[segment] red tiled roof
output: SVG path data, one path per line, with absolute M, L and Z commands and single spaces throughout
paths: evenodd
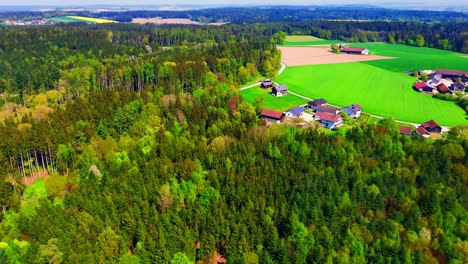
M 428 132 L 424 127 L 420 126 L 416 129 L 416 131 L 419 135 L 428 134 L 429 134 Z
M 324 112 L 319 112 L 315 115 L 321 120 L 333 122 L 338 122 L 340 120 L 341 116 L 342 115 L 336 114 L 335 114 Z
M 283 113 L 282 112 L 266 109 L 264 109 L 261 114 L 263 116 L 272 118 L 277 119 L 281 119 L 283 117 Z
M 343 48 L 339 51 L 346 52 L 361 52 L 365 50 L 365 48 L 354 48 L 348 47 L 350 48 Z
M 410 127 L 400 126 L 399 128 L 400 134 L 411 135 L 413 131 L 414 130 Z
M 428 128 L 432 129 L 439 126 L 434 120 L 430 120 L 420 125 L 423 126 L 421 127 Z
M 446 93 L 449 92 L 449 88 L 443 83 L 442 83 L 437 86 L 438 90 L 442 93 Z
M 419 89 L 425 88 L 427 85 L 425 82 L 419 82 L 414 84 L 414 88 Z

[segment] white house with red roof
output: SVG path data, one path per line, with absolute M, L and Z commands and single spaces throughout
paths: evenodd
M 317 112 L 315 115 L 316 120 L 323 124 L 325 128 L 334 129 L 342 126 L 343 124 L 342 116 L 339 114 L 335 114 L 327 112 Z

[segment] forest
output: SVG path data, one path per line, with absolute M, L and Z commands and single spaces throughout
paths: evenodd
M 351 129 L 329 134 L 312 129 L 278 126 L 267 127 L 258 117 L 260 109 L 244 101 L 239 94 L 238 85 L 260 75 L 273 77 L 281 58 L 274 45 L 283 37 L 273 25 L 233 25 L 226 27 L 155 27 L 123 24 L 95 26 L 83 25 L 13 28 L 0 30 L 0 115 L 0 263 L 219 263 L 417 263 L 466 263 L 468 259 L 466 192 L 468 181 L 468 135 L 464 127 L 453 127 L 444 140 L 426 140 L 420 137 L 399 136 L 398 125 L 389 118 L 372 125 L 357 125 Z
M 424 10 L 425 6 L 421 6 L 421 10 L 409 10 L 389 9 L 372 6 L 358 6 L 354 5 L 334 6 L 291 6 L 283 5 L 280 6 L 225 7 L 181 10 L 126 10 L 97 12 L 89 11 L 16 11 L 6 10 L 0 13 L 0 18 L 19 19 L 23 19 L 46 18 L 54 16 L 72 15 L 87 16 L 111 19 L 123 22 L 131 22 L 133 18 L 151 18 L 155 17 L 170 18 L 188 18 L 202 22 L 215 22 L 220 21 L 238 24 L 247 23 L 284 22 L 296 22 L 324 20 L 368 20 L 391 21 L 434 22 L 468 22 L 468 16 L 466 13 L 453 11 L 434 11 Z

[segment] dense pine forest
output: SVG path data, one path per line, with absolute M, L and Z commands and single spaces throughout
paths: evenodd
M 453 128 L 444 140 L 434 141 L 399 135 L 397 126 L 390 118 L 373 125 L 358 125 L 349 130 L 328 134 L 316 130 L 281 126 L 266 127 L 258 118 L 259 109 L 245 102 L 239 94 L 238 86 L 258 75 L 274 77 L 281 56 L 274 45 L 281 40 L 280 30 L 270 25 L 231 25 L 223 27 L 138 26 L 121 24 L 96 26 L 84 25 L 12 28 L 0 30 L 0 211 L 0 263 L 224 263 L 404 263 L 466 263 L 468 259 L 466 192 L 468 181 L 468 136 L 464 128 Z

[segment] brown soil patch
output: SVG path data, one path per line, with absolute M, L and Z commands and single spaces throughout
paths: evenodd
M 328 64 L 343 63 L 354 62 L 367 61 L 387 59 L 394 59 L 393 57 L 389 57 L 373 55 L 362 55 L 340 54 L 335 54 L 331 52 L 329 48 L 309 47 L 278 47 L 282 53 L 282 60 L 286 65 L 291 66 L 307 65 Z
M 134 18 L 133 20 L 132 18 L 132 23 L 137 23 L 144 24 L 148 23 L 159 24 L 174 24 L 193 25 L 205 25 L 220 26 L 226 24 L 225 22 L 220 22 L 204 24 L 197 21 L 195 21 L 185 18 Z
M 43 179 L 47 179 L 49 176 L 49 174 L 47 170 L 43 170 L 43 171 L 38 172 L 33 175 L 35 176 L 29 177 L 28 176 L 24 179 L 23 180 L 25 185 L 28 186 L 32 184 L 37 181 L 37 180 L 42 178 Z

